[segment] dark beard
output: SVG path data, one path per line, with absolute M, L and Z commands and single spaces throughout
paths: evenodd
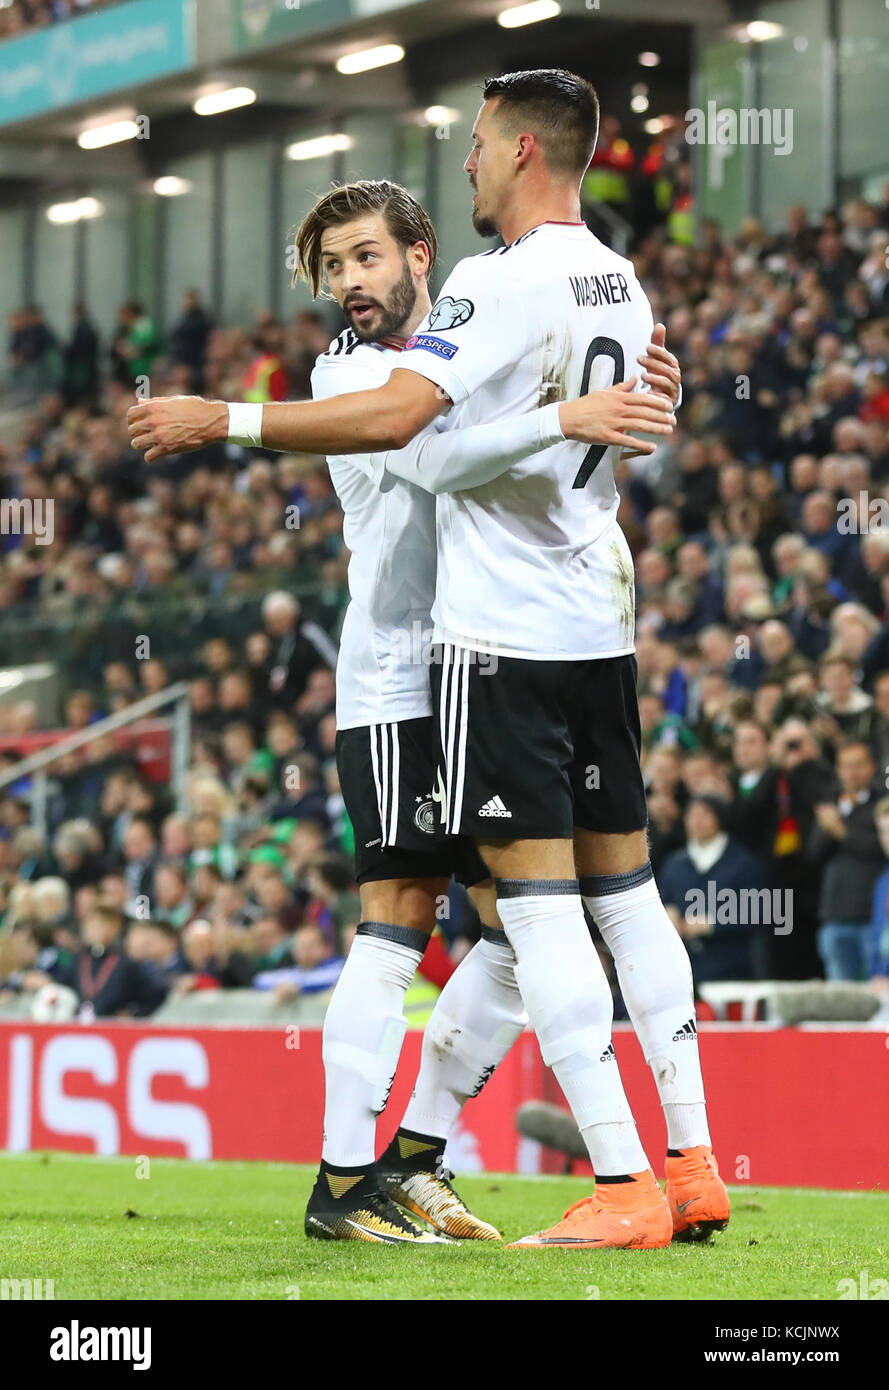
M 377 304 L 382 311 L 382 316 L 379 326 L 372 329 L 352 323 L 353 330 L 361 343 L 379 341 L 393 334 L 398 334 L 415 309 L 417 296 L 417 291 L 412 274 L 405 258 L 403 256 L 403 272 L 400 280 L 393 289 L 384 305 L 376 301 L 367 301 Z
M 490 238 L 498 235 L 498 230 L 496 224 L 490 217 L 486 217 L 479 213 L 477 209 L 473 209 L 472 218 L 472 224 L 475 231 L 481 236 L 485 238 Z

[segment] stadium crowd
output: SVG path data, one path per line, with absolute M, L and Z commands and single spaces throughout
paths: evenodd
M 95 9 L 104 8 L 112 4 L 119 4 L 122 0 L 4 0 L 0 5 L 0 42 L 5 38 L 12 38 L 29 31 L 45 27 Z
M 653 458 L 620 464 L 621 519 L 636 560 L 640 713 L 653 861 L 663 897 L 689 947 L 697 982 L 756 978 L 867 980 L 889 989 L 889 523 L 889 206 L 855 201 L 816 220 L 794 207 L 777 236 L 750 220 L 731 238 L 708 222 L 696 247 L 671 241 L 662 227 L 643 237 L 633 258 L 684 372 L 678 432 Z M 84 606 L 166 597 L 253 595 L 259 619 L 241 641 L 217 635 L 192 651 L 181 641 L 140 661 L 131 648 L 105 653 L 99 679 L 66 670 L 65 727 L 73 731 L 180 677 L 189 680 L 193 735 L 187 816 L 127 753 L 105 739 L 54 769 L 48 838 L 29 825 L 28 784 L 9 787 L 0 802 L 0 979 L 7 990 L 35 989 L 50 978 L 70 985 L 95 1012 L 149 1014 L 170 991 L 251 984 L 287 993 L 330 987 L 359 916 L 350 863 L 351 838 L 334 767 L 336 637 L 347 597 L 341 512 L 322 460 L 221 446 L 147 466 L 128 449 L 124 415 L 138 378 L 150 374 L 152 392 L 199 390 L 233 400 L 305 397 L 309 370 L 336 325 L 302 312 L 285 324 L 263 312 L 252 333 L 216 326 L 192 292 L 166 342 L 140 303 L 122 306 L 106 360 L 85 306 L 76 306 L 69 340 L 58 343 L 34 305 L 15 316 L 9 348 L 18 400 L 46 385 L 19 446 L 1 460 L 4 496 L 55 499 L 55 538 L 47 546 L 4 535 L 0 579 L 4 608 L 49 615 L 60 624 Z M 473 915 L 456 889 L 442 912 L 443 943 L 427 967 L 440 983 L 473 936 Z M 24 701 L 0 708 L 1 764 L 13 765 L 9 741 L 35 730 L 36 707 Z M 315 597 L 302 608 L 292 592 L 311 580 Z

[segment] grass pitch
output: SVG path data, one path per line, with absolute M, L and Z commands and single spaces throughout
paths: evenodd
M 709 1245 L 650 1251 L 512 1251 L 490 1244 L 412 1249 L 306 1240 L 301 1221 L 315 1171 L 276 1164 L 151 1159 L 147 1177 L 145 1160 L 52 1154 L 0 1155 L 0 1278 L 53 1279 L 55 1299 L 470 1300 L 618 1300 L 637 1299 L 836 1300 L 849 1280 L 889 1278 L 889 1197 L 880 1193 L 851 1194 L 813 1190 L 734 1187 L 732 1226 Z M 499 1226 L 508 1240 L 553 1223 L 570 1203 L 589 1192 L 584 1180 L 487 1175 L 458 1179 L 457 1186 L 472 1208 Z

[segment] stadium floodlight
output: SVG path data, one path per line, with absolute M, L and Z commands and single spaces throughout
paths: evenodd
M 632 96 L 630 102 L 630 107 L 633 112 L 640 115 L 649 109 L 649 98 L 644 94 L 640 93 Z
M 668 124 L 663 117 L 654 117 L 644 122 L 644 129 L 646 133 L 655 136 L 662 134 L 664 130 L 668 128 Z
M 336 152 L 351 149 L 354 143 L 351 137 L 344 133 L 335 133 L 323 136 L 294 143 L 287 147 L 285 155 L 289 160 L 305 160 L 329 155 Z
M 72 223 L 84 219 L 94 218 L 100 216 L 104 213 L 104 207 L 96 198 L 85 196 L 73 201 L 51 205 L 46 208 L 46 216 L 49 221 L 58 225 Z
M 399 44 L 387 44 L 343 55 L 335 62 L 336 70 L 342 74 L 352 75 L 401 61 L 405 56 L 405 51 Z
M 754 42 L 766 42 L 780 37 L 786 32 L 783 25 L 767 21 L 755 20 L 750 22 L 745 26 L 747 37 Z
M 208 116 L 225 112 L 254 103 L 257 99 L 255 90 L 243 86 L 230 88 L 206 94 L 196 99 L 192 108 L 195 113 L 202 116 Z
M 192 187 L 191 181 L 177 176 L 168 175 L 159 177 L 154 180 L 152 187 L 155 194 L 166 197 L 180 196 L 189 192 Z
M 498 13 L 497 22 L 502 27 L 509 28 L 520 27 L 556 17 L 561 13 L 561 7 L 556 0 L 531 0 L 528 3 L 508 8 Z
M 139 135 L 140 128 L 137 122 L 131 119 L 125 119 L 87 128 L 79 133 L 77 140 L 78 145 L 84 149 L 96 149 L 134 138 Z
M 638 62 L 641 66 L 648 67 L 655 67 L 659 65 L 661 61 L 660 55 L 652 51 L 645 51 L 638 54 Z
M 458 109 L 441 105 L 432 105 L 425 109 L 423 116 L 426 123 L 431 126 L 441 126 L 453 124 L 460 119 L 460 113 Z

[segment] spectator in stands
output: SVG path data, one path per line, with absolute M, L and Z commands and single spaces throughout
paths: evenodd
M 817 802 L 814 808 L 816 821 L 807 848 L 811 862 L 824 867 L 819 908 L 818 949 L 828 980 L 857 980 L 865 978 L 869 968 L 870 936 L 874 887 L 885 865 L 875 822 L 873 784 L 876 770 L 869 747 L 865 743 L 850 741 L 840 749 L 836 763 L 841 792 L 836 802 Z
M 185 969 L 185 963 L 180 948 L 180 932 L 167 922 L 154 920 L 150 921 L 132 921 L 127 928 L 125 940 L 127 955 L 133 960 L 144 966 L 147 972 L 168 992 L 175 984 Z
M 176 981 L 174 988 L 176 993 L 189 993 L 199 990 L 226 988 L 244 988 L 250 985 L 253 975 L 253 967 L 247 955 L 236 948 L 232 949 L 227 945 L 227 929 L 212 925 L 204 919 L 196 919 L 182 931 L 181 950 L 185 968 Z
M 52 981 L 51 971 L 56 967 L 63 968 L 63 963 L 71 957 L 64 957 L 55 949 L 44 944 L 45 938 L 37 919 L 24 917 L 15 923 L 10 932 L 0 937 L 0 1000 L 19 994 L 33 994 Z
M 273 703 L 289 709 L 306 689 L 310 673 L 321 664 L 334 668 L 336 661 L 336 649 L 327 636 L 317 625 L 302 619 L 300 603 L 291 595 L 280 590 L 267 595 L 262 606 L 263 624 L 270 639 L 272 668 L 269 674 L 268 694 Z
M 349 929 L 357 926 L 361 919 L 361 907 L 359 895 L 354 891 L 354 875 L 349 865 L 337 858 L 326 858 L 310 866 L 306 877 L 310 898 L 305 911 L 305 920 L 320 926 L 328 943 L 333 947 L 335 954 L 345 956 L 343 945 Z
M 342 970 L 344 958 L 334 955 L 334 949 L 318 925 L 306 923 L 295 933 L 293 966 L 258 970 L 253 979 L 253 987 L 260 990 L 274 989 L 278 1002 L 305 993 L 315 993 L 332 989 Z
M 146 312 L 140 301 L 131 299 L 118 310 L 118 328 L 111 347 L 112 370 L 115 380 L 129 389 L 139 384 L 139 378 L 148 379 L 160 348 L 159 337 L 153 320 Z
M 282 921 L 278 915 L 268 911 L 253 923 L 250 934 L 253 964 L 256 971 L 276 970 L 294 964 L 293 947 L 293 935 L 285 929 Z
M 711 796 L 696 796 L 691 799 L 685 815 L 686 846 L 667 857 L 660 870 L 659 886 L 665 906 L 671 910 L 679 932 L 688 948 L 697 984 L 715 980 L 744 980 L 753 977 L 754 935 L 745 893 L 765 887 L 762 864 L 745 848 L 725 832 L 727 806 Z
M 67 407 L 83 405 L 91 408 L 95 406 L 99 393 L 99 337 L 90 319 L 86 307 L 81 301 L 73 305 L 71 335 L 63 350 L 62 392 Z
M 160 862 L 156 868 L 154 876 L 154 907 L 153 914 L 155 921 L 168 924 L 175 929 L 181 929 L 190 921 L 195 911 L 195 905 L 188 888 L 188 877 L 184 867 L 174 862 Z
M 889 862 L 887 862 L 874 887 L 869 937 L 867 966 L 871 987 L 889 1000 Z M 889 861 L 889 797 L 883 796 L 875 805 L 874 816 L 881 849 L 884 856 Z
M 868 741 L 873 723 L 873 699 L 854 684 L 855 667 L 853 661 L 840 650 L 830 650 L 820 659 L 819 668 L 821 692 L 815 699 L 827 718 L 827 722 L 820 725 L 825 735 L 844 740 Z
M 48 384 L 54 384 L 58 376 L 57 345 L 56 337 L 45 321 L 42 308 L 36 305 L 29 305 L 22 311 L 12 316 L 9 352 L 12 369 L 13 388 L 22 400 L 31 400 Z
M 71 891 L 65 880 L 58 876 L 46 876 L 34 881 L 33 905 L 36 918 L 48 939 L 56 948 L 73 949 L 77 943 L 79 932 L 77 920 L 71 908 Z
M 153 907 L 155 891 L 154 878 L 159 858 L 156 836 L 151 824 L 145 817 L 135 817 L 128 826 L 123 836 L 123 857 L 125 861 L 125 876 L 129 901 L 133 904 L 133 915 L 145 917 Z M 140 910 L 140 905 L 144 905 L 145 910 Z
M 769 768 L 745 797 L 734 803 L 733 834 L 765 862 L 766 884 L 793 902 L 793 932 L 786 934 L 772 934 L 767 937 L 768 963 L 764 968 L 765 978 L 810 978 L 820 975 L 820 961 L 816 946 L 818 910 L 819 871 L 806 852 L 815 822 L 814 805 L 834 796 L 836 784 L 832 769 L 823 758 L 809 725 L 803 720 L 793 717 L 783 722 L 771 740 Z
M 69 966 L 53 968 L 52 975 L 55 980 L 75 990 L 81 1002 L 81 1016 L 87 1018 L 127 1016 L 144 1017 L 156 1011 L 168 992 L 161 981 L 140 962 L 131 959 L 120 945 L 122 918 L 118 908 L 99 901 L 88 913 L 83 924 L 83 946 Z
M 203 307 L 197 290 L 189 289 L 183 294 L 181 315 L 173 327 L 171 335 L 172 356 L 174 363 L 187 367 L 189 375 L 186 391 L 200 395 L 204 389 L 204 366 L 208 341 L 213 322 Z
M 76 819 L 65 822 L 59 827 L 53 842 L 53 853 L 60 873 L 74 893 L 84 885 L 98 882 L 105 867 L 102 855 L 103 843 L 97 827 L 86 821 Z
M 747 798 L 763 779 L 769 767 L 769 738 L 767 728 L 754 719 L 741 719 L 735 724 L 732 742 L 732 758 L 735 771 L 734 785 L 737 798 Z
M 269 816 L 272 821 L 283 819 L 301 820 L 308 819 L 319 822 L 326 828 L 327 824 L 327 797 L 320 778 L 319 761 L 309 753 L 302 752 L 297 754 L 292 764 L 288 764 L 283 768 L 281 787 L 283 798 L 274 802 L 269 811 Z

